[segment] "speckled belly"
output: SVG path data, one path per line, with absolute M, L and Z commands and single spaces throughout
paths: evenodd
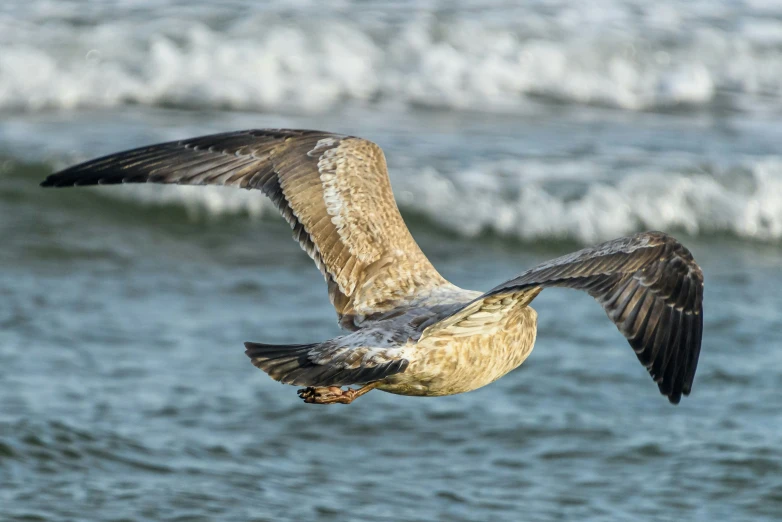
M 474 390 L 493 382 L 522 364 L 532 351 L 536 337 L 537 313 L 530 307 L 521 307 L 491 332 L 468 335 L 448 335 L 448 329 L 435 337 L 423 339 L 410 350 L 410 364 L 405 372 L 389 377 L 377 388 L 391 393 L 418 396 L 438 396 L 455 394 Z

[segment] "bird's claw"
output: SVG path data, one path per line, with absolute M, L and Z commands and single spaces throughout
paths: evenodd
M 305 403 L 316 404 L 331 404 L 336 403 L 349 404 L 353 399 L 356 391 L 351 389 L 343 390 L 335 385 L 329 387 L 309 387 L 297 390 L 298 395 Z

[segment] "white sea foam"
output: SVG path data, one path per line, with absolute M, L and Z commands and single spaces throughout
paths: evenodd
M 213 186 L 164 186 L 144 184 L 140 185 L 129 185 L 119 190 L 110 188 L 106 189 L 102 187 L 93 189 L 98 194 L 134 203 L 155 206 L 182 206 L 192 219 L 200 219 L 230 215 L 244 214 L 257 218 L 277 212 L 272 203 L 260 192 Z
M 388 99 L 408 106 L 423 105 L 472 110 L 509 110 L 527 103 L 532 95 L 573 103 L 602 104 L 635 111 L 684 104 L 703 107 L 715 102 L 718 93 L 764 103 L 782 98 L 782 27 L 769 6 L 741 6 L 725 0 L 704 3 L 654 2 L 623 0 L 579 4 L 535 3 L 523 9 L 490 1 L 480 12 L 464 4 L 431 3 L 431 12 L 394 10 L 384 17 L 372 4 L 347 3 L 334 12 L 306 2 L 297 8 L 240 1 L 219 8 L 195 1 L 196 9 L 156 8 L 144 13 L 132 2 L 116 1 L 102 7 L 82 2 L 54 3 L 48 0 L 30 0 L 13 16 L 0 14 L 0 109 L 29 110 L 134 104 L 260 110 L 326 111 L 346 99 L 365 104 Z
M 588 179 L 582 164 L 540 161 L 487 163 L 456 172 L 439 172 L 431 167 L 420 171 L 397 171 L 391 180 L 402 212 L 412 212 L 461 235 L 470 237 L 489 232 L 522 240 L 571 239 L 588 244 L 641 230 L 684 230 L 692 235 L 729 234 L 758 241 L 775 242 L 782 240 L 782 158 L 774 157 L 721 168 L 677 173 L 643 170 L 629 172 L 614 182 L 606 180 L 585 183 L 573 174 L 579 172 Z M 97 189 L 100 194 L 153 205 L 182 205 L 195 217 L 242 213 L 257 216 L 275 213 L 270 202 L 258 192 L 212 187 L 169 187 L 165 190 L 150 186 L 135 186 L 116 190 Z
M 401 205 L 424 214 L 436 222 L 468 236 L 488 231 L 525 240 L 552 238 L 566 238 L 592 243 L 640 230 L 654 229 L 663 230 L 682 229 L 693 235 L 723 233 L 764 241 L 777 241 L 782 238 L 782 160 L 774 158 L 709 173 L 681 173 L 638 171 L 627 174 L 614 183 L 603 182 L 591 183 L 578 196 L 561 189 L 571 182 L 566 179 L 552 185 L 535 175 L 528 177 L 523 163 L 516 167 L 513 187 L 509 189 L 507 183 L 484 183 L 481 189 L 459 181 L 459 176 L 447 176 L 430 169 L 414 179 L 399 180 Z M 468 171 L 467 178 L 482 179 L 492 167 L 488 165 Z M 554 171 L 568 166 L 553 164 L 548 167 Z M 501 179 L 508 179 L 507 170 Z

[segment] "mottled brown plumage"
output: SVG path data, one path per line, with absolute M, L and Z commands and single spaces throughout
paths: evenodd
M 676 403 L 691 391 L 701 345 L 703 275 L 687 248 L 662 232 L 649 232 L 615 240 L 546 262 L 483 294 L 456 287 L 441 277 L 418 247 L 406 227 L 394 201 L 382 149 L 367 140 L 324 132 L 296 130 L 250 130 L 201 137 L 139 148 L 83 163 L 47 177 L 42 186 L 66 186 L 147 182 L 198 185 L 216 184 L 263 191 L 274 203 L 293 229 L 293 234 L 324 275 L 340 323 L 350 333 L 321 343 L 289 346 L 246 343 L 246 353 L 255 365 L 280 382 L 309 387 L 299 393 L 307 403 L 347 403 L 375 387 L 392 393 L 427 396 L 465 392 L 487 385 L 523 363 L 535 343 L 537 313 L 528 305 L 545 287 L 558 286 L 585 290 L 601 304 L 669 400 Z M 357 391 L 338 392 L 338 386 L 368 384 Z

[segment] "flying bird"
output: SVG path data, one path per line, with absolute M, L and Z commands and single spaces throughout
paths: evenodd
M 586 291 L 600 303 L 669 401 L 675 404 L 691 391 L 701 348 L 703 275 L 687 247 L 663 232 L 646 232 L 605 242 L 540 264 L 484 293 L 460 288 L 443 278 L 421 251 L 401 217 L 392 193 L 383 151 L 378 145 L 357 137 L 307 130 L 262 129 L 223 133 L 143 147 L 98 158 L 52 174 L 40 184 L 46 187 L 131 183 L 232 186 L 264 192 L 291 226 L 294 236 L 325 277 L 329 297 L 345 334 L 319 343 L 287 345 L 246 342 L 246 353 L 254 365 L 279 382 L 304 387 L 297 392 L 305 402 L 318 404 L 349 403 L 372 389 L 411 396 L 442 396 L 475 390 L 496 380 L 523 363 L 531 353 L 536 337 L 537 313 L 529 304 L 546 287 L 563 287 Z

